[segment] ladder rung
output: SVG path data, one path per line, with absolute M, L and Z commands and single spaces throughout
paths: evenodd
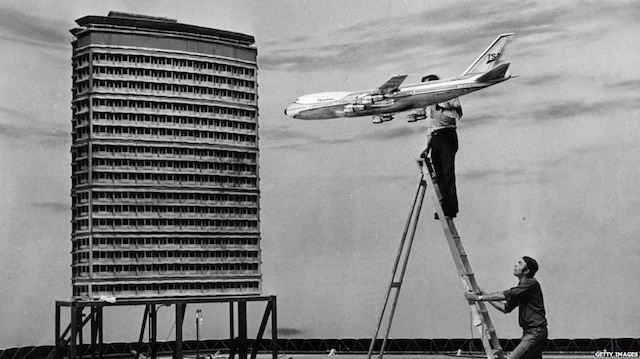
M 397 288 L 401 286 L 402 282 L 398 281 L 395 281 L 391 283 L 391 287 L 395 287 Z

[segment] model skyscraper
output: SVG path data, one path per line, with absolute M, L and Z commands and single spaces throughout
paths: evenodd
M 256 294 L 261 292 L 258 153 L 257 54 L 253 36 L 183 24 L 171 19 L 111 12 L 108 16 L 87 16 L 76 20 L 79 27 L 71 31 L 73 35 L 72 166 L 72 281 L 74 298 L 122 297 L 127 298 Z

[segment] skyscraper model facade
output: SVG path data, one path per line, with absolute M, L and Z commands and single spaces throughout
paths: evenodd
M 259 217 L 257 53 L 252 36 L 226 31 L 183 24 L 171 19 L 112 12 L 107 16 L 87 16 L 77 20 L 78 28 L 73 29 L 72 146 L 72 296 L 79 299 L 172 297 L 258 294 L 261 290 L 261 267 Z

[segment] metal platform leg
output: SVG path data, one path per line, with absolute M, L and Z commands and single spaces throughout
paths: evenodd
M 186 307 L 186 303 L 182 302 L 177 302 L 175 306 L 176 314 L 176 337 L 175 344 L 174 359 L 183 359 L 182 347 L 183 341 L 183 328 L 184 318 Z

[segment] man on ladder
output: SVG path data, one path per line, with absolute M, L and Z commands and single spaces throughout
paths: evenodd
M 458 212 L 458 205 L 455 178 L 455 156 L 458 149 L 458 140 L 456 130 L 456 121 L 462 117 L 462 110 L 458 97 L 447 101 L 426 107 L 427 123 L 427 141 L 425 150 L 422 152 L 421 157 L 426 159 L 431 151 L 431 157 L 441 193 L 442 197 L 442 207 L 446 217 L 455 218 Z M 421 81 L 435 81 L 440 78 L 436 75 L 427 75 Z M 435 219 L 439 219 L 437 213 L 434 215 Z
M 510 313 L 515 307 L 519 307 L 519 324 L 523 329 L 523 336 L 519 344 L 510 355 L 508 359 L 541 359 L 548 333 L 543 297 L 540 285 L 534 277 L 538 269 L 538 264 L 533 258 L 525 256 L 515 265 L 513 274 L 520 280 L 517 286 L 501 292 L 476 294 L 471 292 L 465 292 L 466 299 L 472 301 L 487 301 L 497 309 L 504 313 Z

